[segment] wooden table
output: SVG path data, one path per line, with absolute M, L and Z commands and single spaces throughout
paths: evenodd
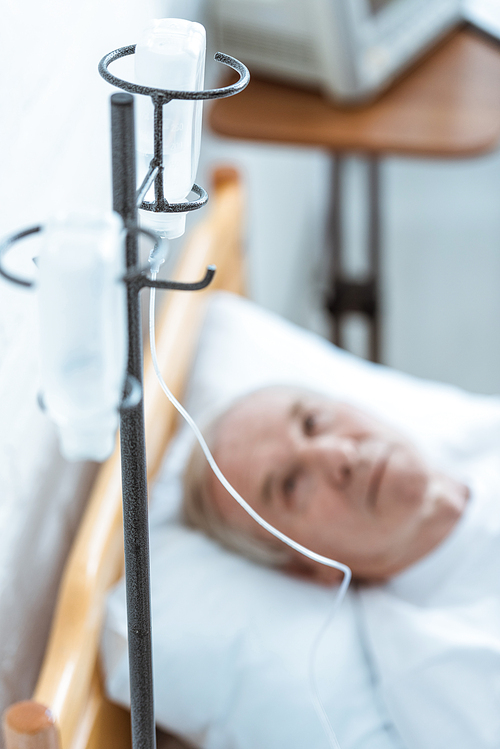
M 380 350 L 380 158 L 389 155 L 462 158 L 483 154 L 495 149 L 500 140 L 500 46 L 466 26 L 452 34 L 393 85 L 377 100 L 363 107 L 349 108 L 338 106 L 317 93 L 269 81 L 253 79 L 246 90 L 237 97 L 219 100 L 212 105 L 209 122 L 214 131 L 230 137 L 258 141 L 321 147 L 332 153 L 332 198 L 329 222 L 329 243 L 332 253 L 332 277 L 326 305 L 332 316 L 333 324 L 332 338 L 337 344 L 342 345 L 341 319 L 345 313 L 355 311 L 366 315 L 370 323 L 370 359 L 379 360 Z M 347 154 L 359 153 L 368 161 L 368 247 L 370 270 L 368 279 L 354 282 L 343 276 L 341 211 L 343 166 Z

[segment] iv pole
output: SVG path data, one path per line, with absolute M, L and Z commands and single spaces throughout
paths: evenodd
M 136 404 L 121 410 L 120 423 L 126 592 L 127 606 L 132 744 L 133 749 L 155 749 L 155 733 L 151 625 L 149 543 L 147 484 L 143 391 L 143 350 L 139 292 L 143 286 L 184 290 L 202 289 L 209 284 L 216 270 L 209 266 L 205 278 L 196 283 L 186 284 L 167 281 L 152 281 L 144 271 L 139 271 L 137 211 L 138 207 L 151 211 L 178 212 L 200 208 L 208 199 L 207 193 L 195 184 L 192 189 L 200 198 L 189 203 L 169 204 L 164 200 L 162 155 L 163 151 L 163 106 L 173 99 L 211 99 L 232 96 L 245 88 L 249 81 L 249 73 L 246 67 L 232 57 L 217 52 L 215 58 L 239 72 L 239 82 L 225 88 L 196 92 L 166 91 L 128 83 L 111 75 L 107 68 L 109 63 L 121 57 L 135 52 L 135 45 L 108 53 L 99 64 L 99 73 L 109 82 L 129 92 L 111 95 L 111 117 L 113 208 L 122 216 L 127 233 L 126 248 L 128 324 L 128 380 L 140 384 L 141 397 Z M 151 96 L 155 108 L 154 129 L 154 156 L 141 187 L 136 191 L 135 138 L 133 98 L 131 92 Z M 142 199 L 154 180 L 155 186 L 155 202 L 146 204 Z
M 120 435 L 125 561 L 126 576 L 130 690 L 134 697 L 131 710 L 132 740 L 134 749 L 155 749 L 151 624 L 148 515 L 143 388 L 142 335 L 140 305 L 140 296 L 130 283 L 127 287 L 128 332 L 128 360 L 127 371 L 140 385 L 141 398 L 137 404 L 120 412 Z M 119 93 L 111 96 L 112 167 L 113 209 L 121 215 L 126 227 L 137 225 L 135 145 L 133 99 L 132 95 Z M 126 266 L 129 270 L 139 265 L 137 232 L 128 232 L 126 239 Z

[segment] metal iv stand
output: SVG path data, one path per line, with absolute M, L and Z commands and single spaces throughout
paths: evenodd
M 208 199 L 207 192 L 195 184 L 192 189 L 199 197 L 188 203 L 170 204 L 164 199 L 163 180 L 163 106 L 174 99 L 193 100 L 222 98 L 234 95 L 245 88 L 249 81 L 249 73 L 246 67 L 232 57 L 217 52 L 215 59 L 236 70 L 240 76 L 238 82 L 228 87 L 197 92 L 167 91 L 125 82 L 109 73 L 108 66 L 111 62 L 135 52 L 135 44 L 109 53 L 99 62 L 99 72 L 108 82 L 126 91 L 111 96 L 112 175 L 113 187 L 113 207 L 122 217 L 126 228 L 133 228 L 127 233 L 126 250 L 128 321 L 129 334 L 128 375 L 138 381 L 142 387 L 143 352 L 139 292 L 144 285 L 161 289 L 194 290 L 205 288 L 210 282 L 216 269 L 209 266 L 205 278 L 201 282 L 188 284 L 168 281 L 153 281 L 145 271 L 136 272 L 138 260 L 137 208 L 157 212 L 183 212 L 199 209 Z M 146 461 L 143 397 L 137 404 L 121 412 L 120 434 L 122 473 L 129 660 L 131 703 L 132 749 L 155 749 L 150 598 L 149 541 Z M 154 103 L 154 155 L 140 188 L 136 190 L 135 144 L 133 98 L 131 94 L 149 95 Z M 144 203 L 144 197 L 154 181 L 155 202 Z
M 238 82 L 226 87 L 194 92 L 165 90 L 134 84 L 115 77 L 108 70 L 109 63 L 135 53 L 135 44 L 110 52 L 99 62 L 99 73 L 106 81 L 126 92 L 111 95 L 111 132 L 113 209 L 121 215 L 126 231 L 126 273 L 123 279 L 127 286 L 128 336 L 128 360 L 125 392 L 120 413 L 120 430 L 125 566 L 130 684 L 132 749 L 155 749 L 155 742 L 151 623 L 148 506 L 143 391 L 143 348 L 139 293 L 144 286 L 162 289 L 193 291 L 207 287 L 215 274 L 215 267 L 209 266 L 203 279 L 193 284 L 150 279 L 149 268 L 139 268 L 138 235 L 143 232 L 157 242 L 156 235 L 138 227 L 137 208 L 154 212 L 186 212 L 201 208 L 208 200 L 207 191 L 195 184 L 192 188 L 198 199 L 171 205 L 164 199 L 163 180 L 163 107 L 173 99 L 192 100 L 207 100 L 228 97 L 238 93 L 247 86 L 250 78 L 247 68 L 240 61 L 218 52 L 215 59 L 235 70 L 239 76 Z M 154 103 L 154 155 L 141 186 L 136 190 L 134 103 L 132 94 L 149 95 Z M 34 286 L 32 281 L 16 277 L 2 266 L 3 255 L 19 241 L 43 230 L 41 225 L 19 231 L 0 243 L 0 275 L 10 281 L 26 287 Z M 144 197 L 154 182 L 154 202 L 145 202 Z

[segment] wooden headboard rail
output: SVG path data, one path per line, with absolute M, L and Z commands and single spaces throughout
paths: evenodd
M 101 468 L 66 565 L 62 580 L 47 649 L 33 699 L 10 707 L 4 715 L 4 730 L 7 749 L 84 749 L 94 745 L 109 749 L 114 746 L 126 747 L 129 742 L 128 729 L 116 716 L 123 711 L 104 700 L 98 662 L 99 641 L 107 591 L 121 576 L 123 568 L 123 546 L 120 455 L 118 446 L 113 455 Z M 217 266 L 216 276 L 210 287 L 202 292 L 171 292 L 163 307 L 157 332 L 158 364 L 175 397 L 180 397 L 188 374 L 208 297 L 219 289 L 243 293 L 242 240 L 243 192 L 237 172 L 231 168 L 221 168 L 215 172 L 213 194 L 206 215 L 194 229 L 186 244 L 175 276 L 178 280 L 193 281 L 203 277 L 207 265 L 213 263 Z M 153 479 L 159 469 L 166 446 L 176 428 L 176 413 L 158 385 L 149 352 L 145 356 L 144 378 L 146 442 L 149 480 Z

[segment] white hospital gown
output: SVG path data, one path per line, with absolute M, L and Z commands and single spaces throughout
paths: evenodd
M 363 590 L 358 594 L 367 655 L 371 660 L 380 696 L 407 749 L 492 749 L 500 747 L 500 475 L 497 457 L 490 462 L 474 468 L 475 477 L 470 483 L 472 493 L 467 510 L 452 533 L 437 549 L 383 587 Z

